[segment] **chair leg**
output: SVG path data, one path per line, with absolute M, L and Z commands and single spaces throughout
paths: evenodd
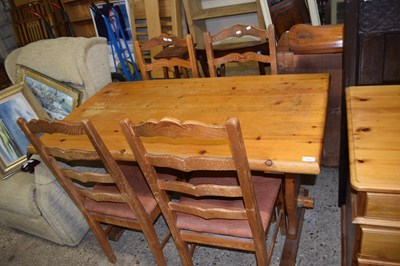
M 163 251 L 163 246 L 161 245 L 153 225 L 151 221 L 147 221 L 143 227 L 142 226 L 142 230 L 147 241 L 150 249 L 151 250 L 156 263 L 159 266 L 167 266 L 167 264 Z
M 272 237 L 270 245 L 268 249 L 268 255 L 267 253 L 268 261 L 268 265 L 272 257 L 273 251 L 275 244 L 278 232 L 280 228 L 280 221 L 283 220 L 284 220 L 284 216 L 285 216 L 281 209 L 280 211 L 279 209 L 277 220 L 278 218 L 278 222 L 275 226 L 275 228 Z
M 282 216 L 278 221 L 280 225 L 281 236 L 282 235 L 286 235 L 287 231 L 285 208 L 284 195 L 283 197 L 282 185 L 278 196 L 278 214 L 282 212 Z
M 108 239 L 115 242 L 119 241 L 120 237 L 121 237 L 125 230 L 124 228 L 117 226 L 112 226 L 111 230 L 107 233 L 107 235 Z
M 269 264 L 268 251 L 266 241 L 263 237 L 257 241 L 254 238 L 255 246 L 255 253 L 257 264 L 257 266 L 265 266 Z M 259 245 L 256 244 L 258 243 Z
M 187 243 L 185 241 L 181 241 L 177 240 L 179 241 L 175 241 L 176 248 L 177 248 L 181 261 L 184 266 L 193 266 L 193 261 L 191 256 L 191 252 L 189 248 Z
M 181 68 L 181 72 L 182 72 L 184 77 L 187 78 L 189 78 L 188 69 L 183 67 Z
M 225 64 L 220 64 L 222 65 L 218 68 L 217 69 L 217 76 L 220 77 L 226 76 L 226 71 Z
M 164 79 L 169 79 L 169 71 L 168 67 L 163 67 L 163 71 Z
M 113 250 L 107 238 L 107 236 L 100 223 L 96 222 L 89 218 L 87 220 L 92 231 L 104 252 L 108 258 L 109 262 L 114 263 L 118 260 L 117 259 Z
M 265 64 L 262 62 L 258 62 L 259 70 L 260 75 L 265 75 L 266 73 L 265 68 Z

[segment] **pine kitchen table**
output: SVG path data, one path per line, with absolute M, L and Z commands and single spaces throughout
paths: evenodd
M 172 117 L 182 120 L 196 120 L 208 123 L 223 124 L 228 117 L 237 117 L 240 121 L 251 169 L 285 174 L 285 195 L 288 223 L 288 230 L 281 264 L 294 264 L 299 240 L 304 212 L 304 207 L 313 207 L 313 199 L 308 197 L 300 187 L 300 174 L 319 174 L 327 109 L 329 80 L 329 74 L 292 74 L 290 75 L 244 76 L 209 78 L 176 79 L 110 83 L 66 117 L 66 121 L 77 121 L 83 119 L 90 119 L 117 160 L 134 161 L 135 159 L 120 129 L 119 121 L 124 118 L 130 118 L 135 124 L 151 119 L 161 119 L 165 117 Z M 92 149 L 89 143 L 82 138 L 75 136 L 61 139 L 56 135 L 43 135 L 47 142 L 57 147 Z M 200 154 L 204 152 L 224 156 L 223 152 L 215 145 L 193 147 L 193 153 Z M 179 143 L 173 143 L 177 154 L 180 150 Z M 149 149 L 151 149 L 151 143 L 146 143 Z M 35 152 L 31 146 L 29 152 Z

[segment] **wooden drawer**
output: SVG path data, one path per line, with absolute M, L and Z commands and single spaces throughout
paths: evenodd
M 366 226 L 361 226 L 361 236 L 360 253 L 360 257 L 366 256 L 369 257 L 375 257 L 385 261 L 398 262 L 400 263 L 400 229 Z
M 367 199 L 365 212 L 364 216 L 370 218 L 380 218 L 390 220 L 400 221 L 400 194 L 394 194 L 372 193 L 367 193 Z

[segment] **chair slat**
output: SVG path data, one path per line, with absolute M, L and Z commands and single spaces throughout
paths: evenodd
M 154 166 L 161 167 L 166 167 L 176 169 L 185 172 L 195 171 L 202 170 L 235 170 L 235 163 L 232 159 L 226 158 L 215 158 L 211 159 L 208 157 L 201 157 L 201 156 L 185 158 L 168 155 L 159 155 L 147 154 L 146 157 Z
M 266 63 L 270 63 L 271 61 L 270 57 L 266 57 L 262 55 L 255 53 L 251 52 L 247 52 L 242 54 L 238 53 L 232 53 L 215 59 L 214 62 L 216 65 L 220 65 L 225 63 L 228 62 L 239 62 L 256 61 Z
M 242 220 L 247 219 L 247 214 L 245 210 L 229 210 L 221 208 L 203 208 L 192 205 L 179 204 L 174 202 L 170 202 L 169 205 L 172 211 L 184 213 L 193 215 L 198 216 L 204 219 L 229 219 Z
M 182 239 L 188 242 L 189 243 L 196 243 L 206 245 L 210 245 L 211 242 L 212 244 L 216 246 L 221 247 L 232 249 L 237 249 L 238 246 L 240 246 L 242 250 L 253 251 L 254 253 L 255 249 L 255 244 L 253 239 L 238 239 L 234 242 L 230 241 L 232 239 L 229 236 L 217 238 L 215 236 L 211 235 L 204 234 L 191 231 L 182 231 L 181 236 L 182 234 Z
M 63 173 L 68 177 L 75 180 L 85 183 L 93 182 L 109 184 L 114 183 L 114 181 L 111 175 L 110 174 L 106 174 L 90 172 L 83 172 L 77 171 L 70 169 L 63 169 Z
M 72 149 L 65 150 L 57 147 L 44 147 L 45 151 L 50 155 L 54 157 L 62 159 L 67 161 L 80 160 L 89 160 L 91 161 L 100 160 L 100 159 L 99 155 L 95 152 L 82 150 Z
M 211 196 L 219 196 L 224 195 L 224 197 L 241 197 L 242 193 L 239 186 L 225 186 L 209 184 L 199 185 L 193 185 L 189 183 L 186 183 L 178 181 L 170 181 L 158 180 L 158 184 L 161 189 L 169 191 L 178 192 L 198 197 Z
M 56 121 L 44 119 L 32 119 L 29 123 L 30 131 L 34 133 L 47 133 L 51 134 L 56 133 L 72 135 L 80 135 L 85 134 L 84 127 L 80 124 L 78 123 L 74 124 L 70 124 L 63 121 Z
M 87 189 L 80 188 L 78 189 L 81 195 L 87 198 L 89 198 L 98 202 L 104 201 L 109 202 L 126 202 L 126 198 L 120 193 L 115 193 L 97 192 Z
M 173 118 L 165 118 L 159 121 L 150 120 L 140 124 L 132 125 L 139 136 L 146 137 L 163 136 L 171 138 L 178 138 L 189 137 L 194 138 L 217 139 L 222 139 L 227 138 L 225 127 L 218 125 L 207 125 L 207 124 L 195 121 L 186 121 L 182 122 L 177 120 Z
M 155 61 L 151 64 L 149 64 L 145 65 L 146 72 L 147 71 L 152 71 L 158 69 L 160 69 L 165 66 L 169 65 L 176 66 L 180 66 L 185 68 L 189 68 L 191 67 L 191 63 L 188 61 L 178 58 L 173 58 L 169 59 L 160 59 L 156 61 Z

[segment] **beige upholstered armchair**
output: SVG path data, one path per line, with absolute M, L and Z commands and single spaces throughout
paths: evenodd
M 35 173 L 20 172 L 5 180 L 0 179 L 0 225 L 21 230 L 28 233 L 54 242 L 63 245 L 77 245 L 81 240 L 88 230 L 88 226 L 77 207 L 73 203 L 44 163 L 40 163 L 35 169 Z M 17 65 L 23 65 L 52 78 L 66 83 L 83 91 L 83 102 L 111 81 L 111 76 L 108 58 L 106 39 L 102 38 L 78 38 L 64 37 L 55 39 L 43 40 L 31 43 L 10 53 L 5 62 L 6 71 L 11 81 L 15 84 L 17 77 Z M 35 154 L 33 158 L 40 160 Z
M 70 37 L 62 37 L 60 38 L 43 40 L 31 43 L 10 53 L 5 61 L 5 65 L 7 73 L 11 81 L 15 84 L 17 77 L 17 65 L 25 66 L 52 78 L 58 81 L 64 82 L 83 91 L 83 101 L 84 101 L 106 85 L 111 82 L 111 74 L 109 64 L 106 39 L 97 37 L 91 38 L 78 37 L 74 38 Z

